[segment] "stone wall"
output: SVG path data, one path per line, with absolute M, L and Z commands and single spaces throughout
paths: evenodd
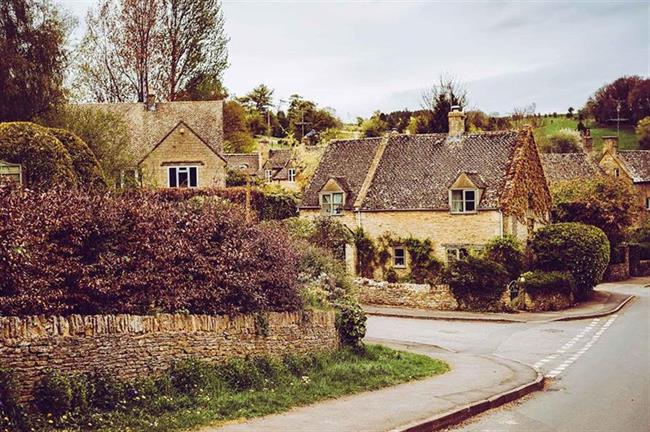
M 524 293 L 524 310 L 536 312 L 549 311 L 554 311 L 566 309 L 570 307 L 574 304 L 574 299 L 572 294 L 567 295 L 560 293 L 543 293 L 533 296 L 527 293 Z
M 217 362 L 231 358 L 252 355 L 268 355 L 279 356 L 289 353 L 301 353 L 336 349 L 339 343 L 333 312 L 295 312 L 291 313 L 269 313 L 264 320 L 252 315 L 230 316 L 179 315 L 163 314 L 155 316 L 109 315 L 54 317 L 37 316 L 21 317 L 0 317 L 0 367 L 12 369 L 17 374 L 21 387 L 19 391 L 22 400 L 28 400 L 34 385 L 49 368 L 65 373 L 86 373 L 98 370 L 106 371 L 121 379 L 127 380 L 164 370 L 176 359 L 192 357 Z
M 395 283 L 381 282 L 365 279 L 360 279 L 356 282 L 359 286 L 359 301 L 364 304 L 398 306 L 425 309 L 448 310 L 456 309 L 458 305 L 449 288 L 447 285 L 436 285 L 432 286 L 428 284 Z

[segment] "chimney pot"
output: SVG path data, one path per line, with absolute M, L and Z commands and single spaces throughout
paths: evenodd
M 458 105 L 451 106 L 451 110 L 448 115 L 449 131 L 449 136 L 458 136 L 462 135 L 465 131 L 465 114 Z
M 146 99 L 146 107 L 148 111 L 155 111 L 156 107 L 156 94 L 153 92 L 149 92 Z

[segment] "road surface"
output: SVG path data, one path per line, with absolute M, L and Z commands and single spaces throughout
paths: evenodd
M 546 390 L 499 409 L 488 412 L 465 423 L 449 429 L 450 431 L 485 432 L 507 431 L 512 432 L 548 432 L 552 431 L 589 432 L 650 432 L 650 286 L 650 278 L 617 284 L 607 284 L 602 288 L 616 292 L 633 294 L 638 297 L 616 314 L 596 319 L 547 323 L 503 323 L 444 321 L 378 317 L 368 317 L 368 337 L 428 343 L 459 352 L 502 356 L 528 364 L 543 372 L 549 378 Z

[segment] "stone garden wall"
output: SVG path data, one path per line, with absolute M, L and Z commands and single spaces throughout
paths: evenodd
M 566 309 L 570 307 L 574 304 L 574 299 L 572 294 L 568 295 L 561 293 L 545 293 L 534 296 L 524 292 L 524 300 L 525 310 L 534 312 L 555 311 Z
M 65 373 L 86 373 L 98 370 L 107 371 L 122 379 L 132 379 L 166 369 L 176 359 L 192 357 L 214 362 L 251 355 L 268 355 L 279 356 L 289 353 L 301 353 L 336 349 L 339 343 L 334 312 L 282 312 L 263 315 L 219 316 L 162 314 L 153 316 L 113 315 L 54 317 L 39 316 L 19 317 L 0 317 L 0 367 L 12 369 L 17 375 L 21 385 L 20 394 L 22 400 L 29 400 L 34 385 L 48 368 Z
M 458 305 L 448 286 L 446 285 L 438 285 L 403 283 L 390 283 L 383 281 L 377 281 L 366 279 L 360 279 L 356 281 L 359 286 L 359 301 L 364 304 L 399 306 L 426 309 L 449 310 L 456 309 Z

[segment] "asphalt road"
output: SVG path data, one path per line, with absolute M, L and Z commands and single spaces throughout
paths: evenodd
M 548 432 L 552 431 L 589 432 L 603 431 L 650 432 L 650 288 L 643 286 L 650 283 L 650 279 L 638 280 L 634 283 L 608 284 L 605 288 L 612 291 L 634 294 L 636 298 L 617 314 L 597 319 L 538 324 L 441 321 L 376 317 L 370 317 L 368 321 L 368 337 L 394 339 L 432 344 L 458 352 L 495 355 L 517 360 L 535 367 L 549 377 L 546 390 L 497 410 L 488 412 L 450 430 L 454 431 L 491 432 L 501 431 L 524 432 Z

